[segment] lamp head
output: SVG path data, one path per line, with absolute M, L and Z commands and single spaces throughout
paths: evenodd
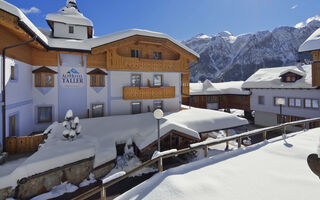
M 156 109 L 153 113 L 155 119 L 159 119 L 158 120 L 162 118 L 163 116 L 163 111 L 160 109 Z

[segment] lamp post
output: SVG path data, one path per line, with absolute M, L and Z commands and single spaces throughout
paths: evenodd
M 280 124 L 283 123 L 282 108 L 283 105 L 285 105 L 285 98 L 277 98 L 277 102 L 276 100 L 277 105 L 281 106 L 280 107 Z
M 160 152 L 160 120 L 163 116 L 163 111 L 160 109 L 156 109 L 153 114 L 155 119 L 157 120 L 157 124 L 158 136 L 158 152 Z M 161 156 L 158 163 L 158 167 L 159 171 L 162 171 L 163 170 L 162 165 L 162 158 Z

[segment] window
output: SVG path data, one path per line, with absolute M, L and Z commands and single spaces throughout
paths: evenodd
M 16 115 L 12 115 L 14 116 L 10 116 L 9 119 L 9 137 L 17 136 L 16 135 Z
M 136 114 L 141 113 L 141 103 L 139 102 L 133 102 L 132 105 L 132 114 Z
M 90 74 L 90 86 L 93 87 L 105 87 L 105 75 L 101 74 Z
M 309 108 L 318 109 L 319 107 L 319 100 L 317 99 L 305 99 L 304 102 L 304 106 L 305 108 Z
M 141 51 L 139 50 L 131 49 L 131 57 L 133 57 L 140 58 L 141 56 Z
M 162 52 L 153 52 L 153 58 L 156 60 L 161 60 L 162 58 Z
M 208 96 L 208 103 L 217 103 L 218 101 L 218 97 L 214 96 Z
M 291 82 L 291 77 L 289 76 L 286 77 L 286 82 Z
M 132 74 L 131 77 L 131 86 L 138 87 L 142 86 L 141 85 L 141 75 L 139 74 Z
M 161 87 L 162 85 L 162 80 L 163 76 L 161 75 L 154 75 L 153 82 L 154 82 L 154 86 L 157 87 Z
M 301 99 L 295 98 L 288 98 L 288 106 L 291 107 L 301 107 Z
M 54 74 L 50 73 L 36 73 L 35 76 L 35 87 L 54 87 Z
M 103 117 L 104 115 L 104 105 L 102 104 L 92 104 L 92 115 L 93 119 L 95 117 Z
M 154 110 L 159 109 L 161 109 L 162 111 L 163 107 L 163 102 L 161 101 L 155 101 L 154 100 L 153 105 Z
M 263 105 L 264 105 L 264 96 L 258 96 L 258 104 Z
M 52 121 L 52 108 L 51 106 L 47 106 L 45 107 L 38 107 L 38 123 L 47 123 Z
M 10 80 L 15 80 L 15 66 L 13 66 L 15 65 L 11 66 L 11 71 Z
M 312 100 L 312 108 L 319 108 L 319 101 L 317 100 Z
M 73 34 L 74 32 L 74 26 L 69 26 L 69 33 Z

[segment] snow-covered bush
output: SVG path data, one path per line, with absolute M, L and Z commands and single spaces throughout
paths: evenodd
M 73 140 L 74 138 L 80 134 L 82 127 L 80 124 L 80 121 L 78 117 L 75 117 L 73 120 L 73 114 L 72 110 L 68 110 L 65 116 L 65 120 L 62 124 L 65 129 L 62 133 L 65 138 Z

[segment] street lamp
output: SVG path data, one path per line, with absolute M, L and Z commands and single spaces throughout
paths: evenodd
M 153 114 L 155 119 L 157 120 L 158 137 L 158 152 L 160 152 L 160 120 L 163 116 L 163 111 L 160 109 L 156 109 Z
M 277 98 L 276 102 L 278 106 L 279 104 L 280 108 L 280 124 L 283 123 L 282 108 L 283 105 L 285 105 L 285 98 Z
M 160 120 L 163 116 L 163 111 L 160 109 L 156 109 L 153 114 L 155 119 L 157 120 L 158 137 L 158 152 L 160 152 Z M 160 157 L 158 163 L 158 168 L 159 172 L 163 171 L 163 168 L 162 157 Z

